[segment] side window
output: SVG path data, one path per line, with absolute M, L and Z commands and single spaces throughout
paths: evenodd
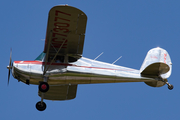
M 52 56 L 48 57 L 48 62 L 51 62 L 53 60 L 53 62 L 54 63 L 63 63 L 64 61 L 64 56 L 56 56 L 56 58 L 54 60 L 52 59 L 54 58 L 53 54 Z
M 44 57 L 45 57 L 46 53 L 43 52 L 34 60 L 39 61 L 43 61 Z

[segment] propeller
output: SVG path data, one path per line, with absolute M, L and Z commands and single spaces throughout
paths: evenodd
M 12 67 L 12 57 L 11 59 L 12 55 L 12 47 L 10 53 L 10 59 L 8 67 L 7 65 L 8 73 L 8 86 L 9 84 L 10 74 Z

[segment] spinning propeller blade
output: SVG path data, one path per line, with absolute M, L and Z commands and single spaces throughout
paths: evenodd
M 8 71 L 9 69 L 8 74 L 8 86 L 9 84 L 10 74 L 12 67 L 12 57 L 11 59 L 12 55 L 12 50 L 11 48 L 10 54 L 10 58 L 9 65 L 7 67 Z

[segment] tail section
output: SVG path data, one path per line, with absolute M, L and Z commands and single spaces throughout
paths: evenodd
M 143 63 L 140 69 L 140 72 L 142 76 L 146 77 L 155 78 L 159 78 L 163 80 L 164 82 L 160 81 L 150 82 L 146 82 L 146 84 L 147 84 L 154 87 L 159 87 L 165 85 L 163 84 L 167 84 L 169 83 L 165 83 L 167 82 L 167 78 L 171 75 L 172 67 L 172 65 L 170 57 L 167 51 L 161 48 L 157 47 L 158 48 L 154 48 L 150 50 L 149 50 Z
M 149 50 L 143 63 L 140 69 L 141 75 L 145 76 L 154 77 L 160 76 L 164 79 L 168 78 L 171 75 L 172 65 L 170 57 L 167 51 L 163 49 L 158 47 L 159 48 L 154 48 L 150 50 Z

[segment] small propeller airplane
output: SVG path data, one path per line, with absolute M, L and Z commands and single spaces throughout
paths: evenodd
M 164 86 L 166 83 L 171 91 L 173 89 L 173 85 L 169 84 L 167 79 L 171 74 L 172 69 L 172 65 L 170 57 L 167 51 L 159 47 L 149 50 L 143 63 L 140 70 L 133 69 L 116 65 L 89 59 L 82 56 L 85 33 L 87 18 L 86 14 L 82 11 L 74 7 L 66 5 L 60 5 L 58 6 L 54 6 L 49 12 L 47 28 L 44 50 L 34 61 L 14 61 L 13 64 L 11 59 L 12 53 L 11 49 L 10 56 L 10 61 L 7 67 L 8 71 L 8 83 L 9 85 L 10 74 L 11 72 L 15 79 L 29 85 L 30 84 L 38 85 L 39 90 L 38 94 L 41 98 L 41 101 L 37 102 L 36 106 L 37 110 L 42 111 L 46 110 L 46 105 L 43 101 L 44 99 L 51 100 L 69 100 L 75 98 L 78 84 L 112 83 L 133 82 L 144 82 L 148 85 L 154 87 L 159 87 Z

